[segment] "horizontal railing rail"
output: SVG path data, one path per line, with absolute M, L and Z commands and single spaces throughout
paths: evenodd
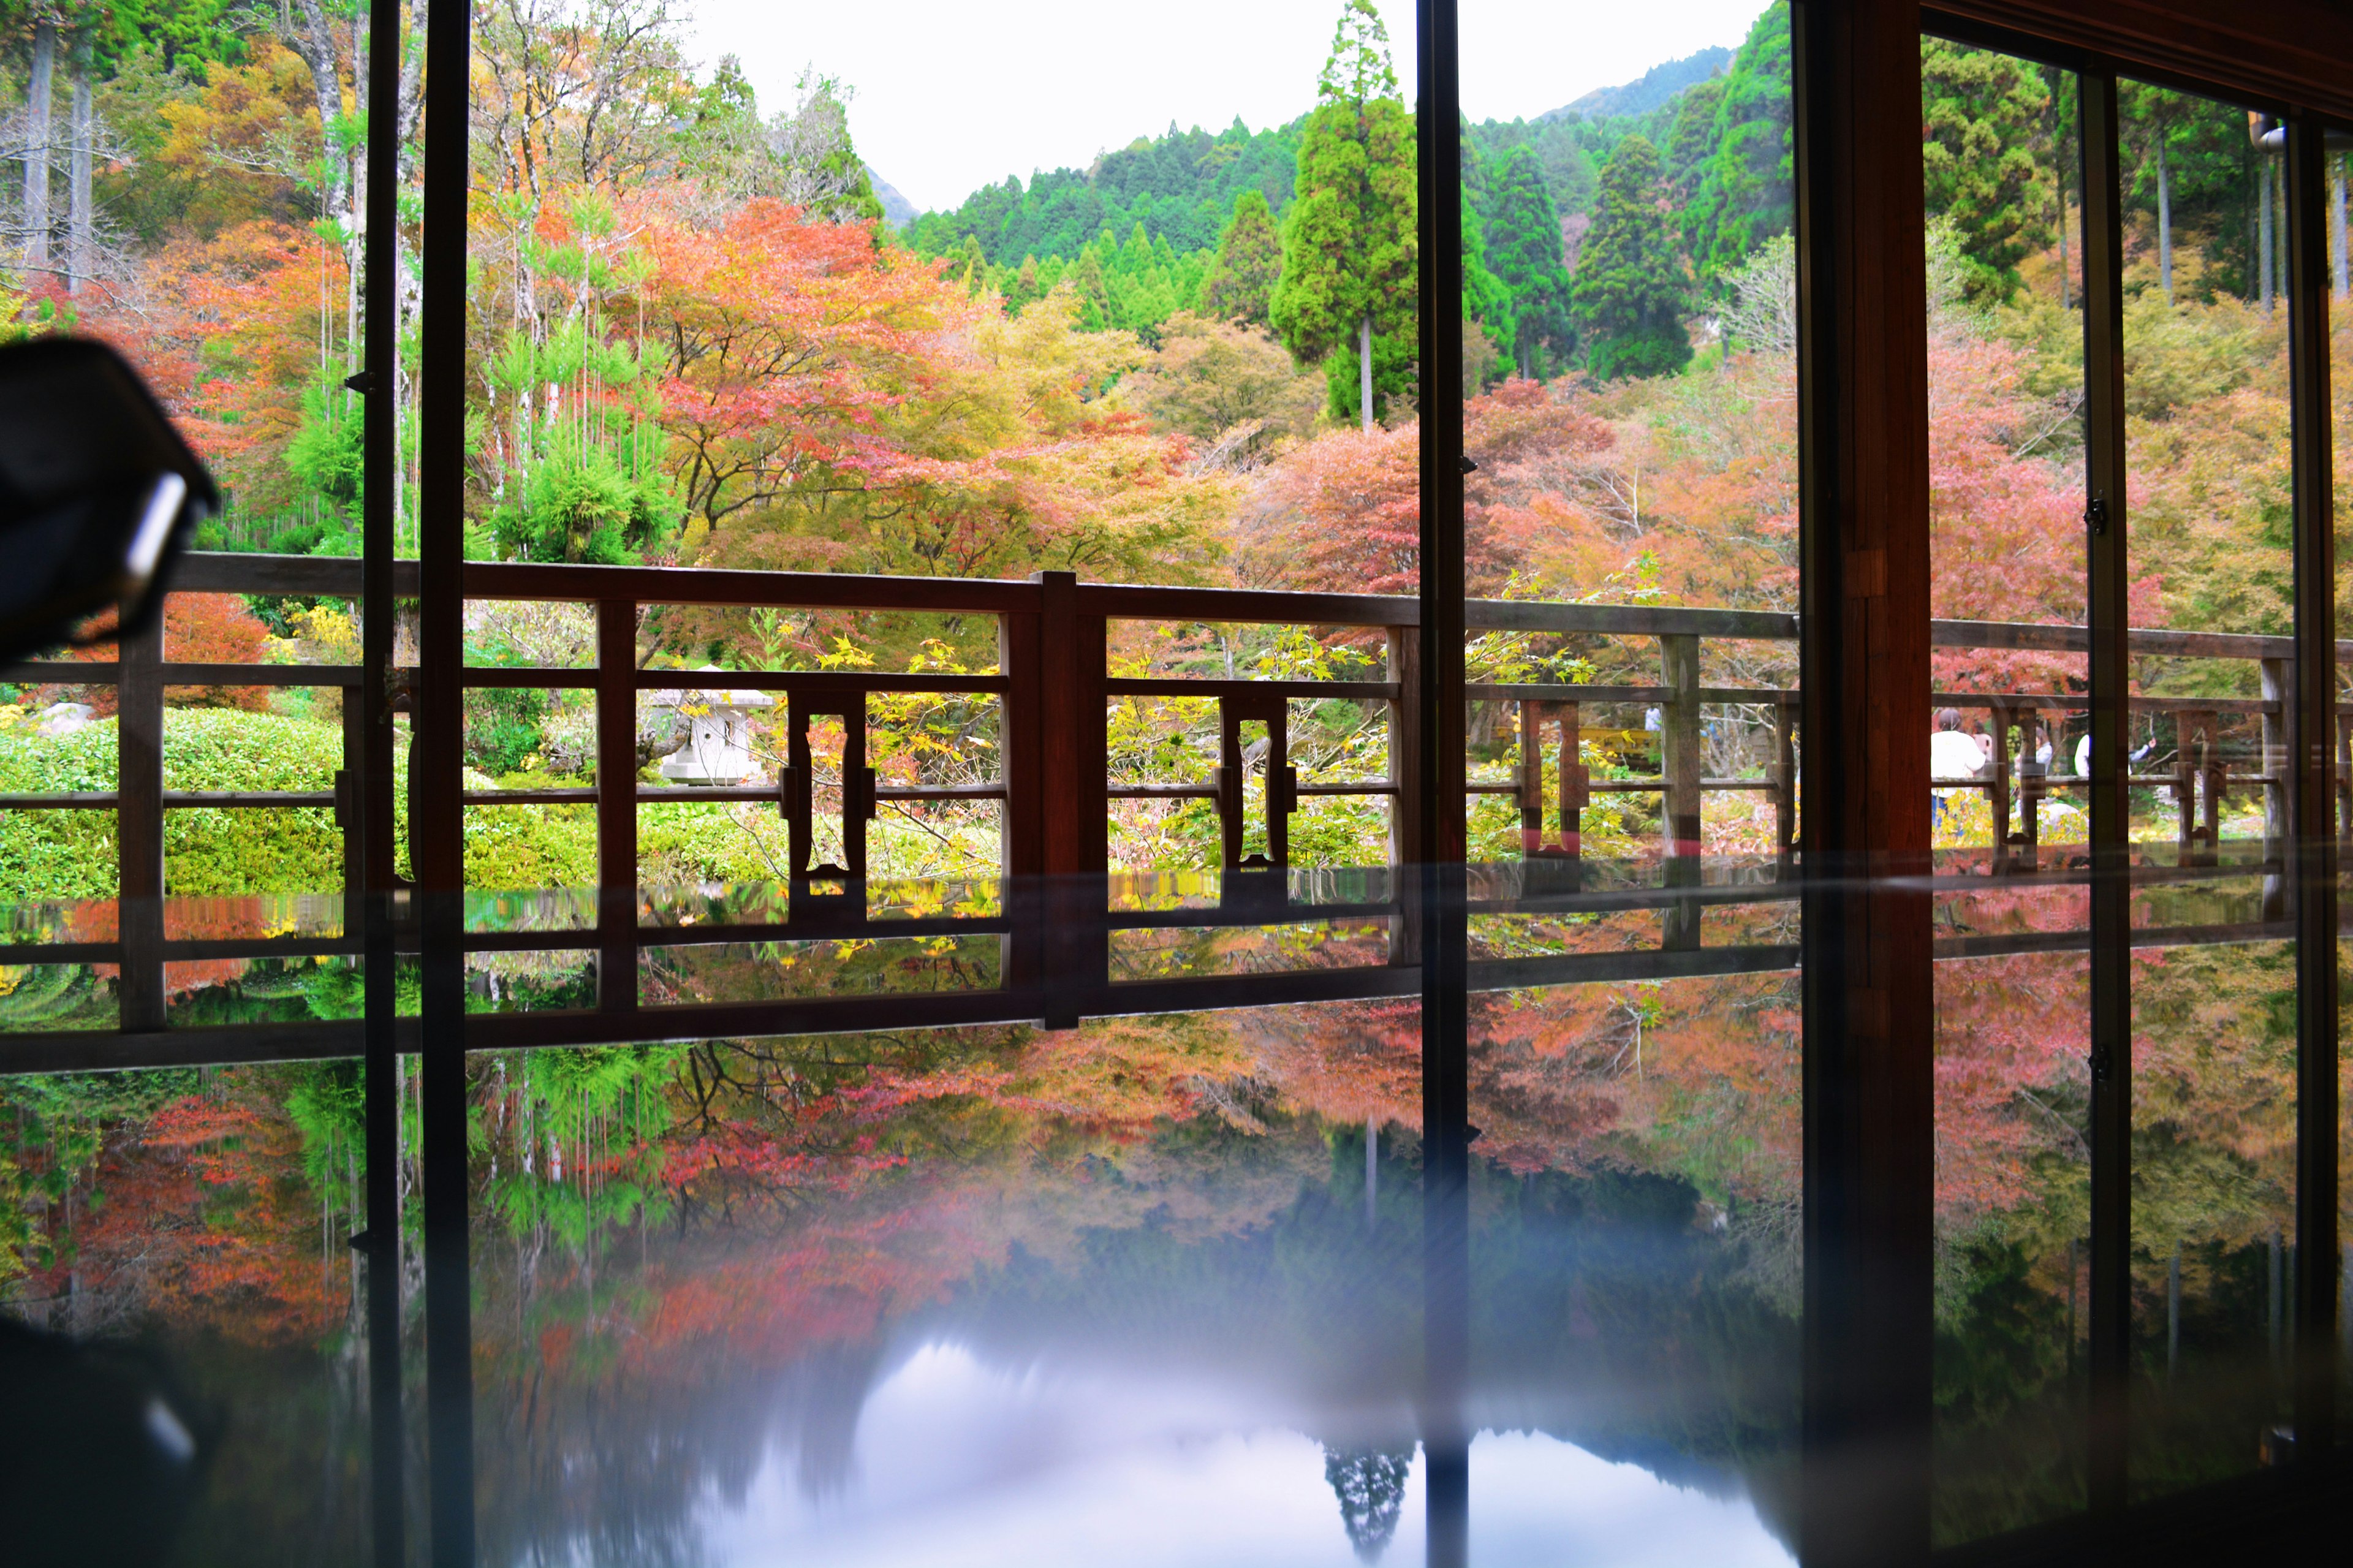
M 629 723 L 601 722 L 592 785 L 461 790 L 468 807 L 573 806 L 595 814 L 602 887 L 638 886 L 638 808 L 676 801 L 774 806 L 786 834 L 785 895 L 776 921 L 666 921 L 636 900 L 605 896 L 570 929 L 469 932 L 469 951 L 587 953 L 599 984 L 593 1011 L 484 1013 L 469 1022 L 469 1041 L 538 1043 L 1045 1019 L 1414 994 L 1415 910 L 1394 868 L 1417 860 L 1415 778 L 1400 750 L 1419 656 L 1419 604 L 1398 596 L 1082 583 L 1063 573 L 1020 582 L 472 562 L 461 578 L 467 599 L 579 603 L 598 608 L 598 661 L 586 666 L 464 666 L 461 689 L 586 691 Z M 1769 611 L 1477 599 L 1464 607 L 1471 631 L 1657 641 L 1657 681 L 1474 681 L 1463 698 L 1504 710 L 1490 735 L 1518 751 L 1508 776 L 1471 776 L 1465 791 L 1517 802 L 1524 868 L 1506 883 L 1473 881 L 1472 914 L 1547 916 L 1656 911 L 1656 949 L 1473 961 L 1472 985 L 1486 989 L 1787 969 L 1796 954 L 1783 944 L 1704 945 L 1704 909 L 1794 898 L 1800 773 L 1798 691 L 1702 681 L 1704 642 L 1795 642 L 1798 617 Z M 167 1029 L 166 964 L 196 960 L 356 955 L 357 905 L 349 899 L 340 935 L 167 938 L 160 849 L 164 813 L 185 809 L 332 808 L 345 828 L 345 865 L 362 863 L 350 794 L 363 721 L 389 722 L 355 665 L 172 663 L 153 632 L 102 660 L 37 659 L 0 667 L 11 683 L 116 687 L 120 725 L 118 788 L 0 795 L 0 811 L 114 810 L 118 815 L 120 936 L 0 948 L 7 963 L 116 963 L 121 1038 L 149 1040 L 153 1060 L 178 1059 L 156 1041 L 221 1031 Z M 2177 865 L 2143 867 L 2136 878 L 2280 876 L 2287 638 L 2140 629 L 2129 634 L 2135 656 L 2251 661 L 2260 670 L 2261 698 L 2135 697 L 2134 709 L 2175 722 L 2174 766 L 2133 773 L 2133 784 L 2174 789 L 2180 808 Z M 788 608 L 988 617 L 997 626 L 998 666 L 985 672 L 646 668 L 635 642 L 641 613 L 670 607 Z M 971 992 L 795 998 L 756 1003 L 641 1003 L 640 960 L 681 946 L 902 937 L 991 937 L 1005 944 L 995 986 Z M 189 686 L 340 689 L 346 763 L 327 789 L 175 790 L 164 788 L 162 736 L 169 691 Z M 1001 808 L 1000 908 L 911 917 L 867 910 L 866 822 L 884 805 L 987 801 Z M 1142 621 L 1177 626 L 1264 625 L 1377 632 L 1387 642 L 1382 678 L 1322 679 L 1110 673 L 1111 625 Z M 1935 784 L 1989 795 L 1997 832 L 1985 868 L 2021 889 L 2078 875 L 2041 861 L 2041 804 L 2071 782 L 2036 762 L 2041 744 L 2057 752 L 2057 716 L 2088 708 L 2084 693 L 1951 691 L 1933 701 L 1985 713 L 1994 742 L 1987 776 Z M 756 691 L 778 697 L 786 752 L 776 777 L 711 785 L 655 785 L 638 779 L 635 715 L 647 692 Z M 1120 933 L 1387 922 L 1387 962 L 1278 971 L 1124 979 L 1113 957 Z M 884 782 L 866 762 L 864 713 L 874 697 L 958 697 L 998 705 L 1000 773 L 984 782 Z M 1105 817 L 1113 801 L 1210 801 L 1217 808 L 1220 874 L 1204 899 L 1124 909 L 1111 873 Z M 1215 711 L 1217 761 L 1206 778 L 1113 778 L 1101 715 L 1119 701 L 1198 702 Z M 1343 889 L 1292 864 L 1288 821 L 1305 801 L 1351 795 L 1390 803 L 1389 874 Z M 1391 752 L 1384 777 L 1302 778 L 1288 756 L 1292 703 L 1334 700 L 1387 708 Z M 358 597 L 357 560 L 193 554 L 174 591 Z M 1597 795 L 1658 797 L 1662 886 L 1599 886 L 1621 873 L 1584 855 L 1583 815 Z M 1773 848 L 1736 883 L 1712 884 L 1701 862 L 1703 798 L 1735 793 L 1768 797 Z M 1940 620 L 1930 630 L 1938 648 L 2084 652 L 2083 627 Z M 842 865 L 817 863 L 821 793 L 807 726 L 811 717 L 840 721 L 844 751 L 823 784 L 838 795 Z M 1756 773 L 1710 772 L 1703 739 L 1711 709 L 1761 736 L 1764 763 Z M 2226 858 L 2217 812 L 2231 790 L 2263 791 L 2268 832 L 2251 858 Z M 2063 950 L 2080 932 L 2031 932 L 1944 938 L 1939 957 Z M 338 1055 L 357 1033 L 326 1023 L 270 1027 L 268 1050 Z M 2339 832 L 2353 831 L 2353 702 L 2340 706 Z M 16 1035 L 0 1046 L 5 1070 L 28 1068 L 69 1037 Z M 2189 928 L 2213 941 L 2260 940 L 2278 923 L 2269 909 L 2242 924 Z M 2259 766 L 2217 729 L 2226 715 L 2260 721 Z M 391 704 L 414 709 L 417 670 L 397 667 Z M 1588 740 L 1607 747 L 1619 776 L 1597 776 Z M 396 597 L 418 591 L 414 563 L 395 569 Z M 1596 710 L 1641 710 L 1624 724 L 1595 725 Z M 1655 773 L 1622 765 L 1654 744 Z

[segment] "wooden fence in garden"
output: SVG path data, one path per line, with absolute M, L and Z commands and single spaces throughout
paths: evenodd
M 591 668 L 466 667 L 465 687 L 592 691 L 601 765 L 588 789 L 467 791 L 466 802 L 593 807 L 602 885 L 592 922 L 557 930 L 470 931 L 466 950 L 593 953 L 596 1007 L 470 1016 L 469 1046 L 542 1046 L 1018 1022 L 1418 995 L 1414 908 L 1402 869 L 1419 862 L 1411 756 L 1419 607 L 1412 598 L 1087 584 L 1066 573 L 1001 581 L 478 563 L 464 568 L 467 599 L 586 604 L 596 616 L 598 661 Z M 1650 948 L 1472 959 L 1470 983 L 1482 990 L 1786 970 L 1797 963 L 1793 910 L 1787 942 L 1706 946 L 1704 910 L 1794 900 L 1800 752 L 1796 690 L 1703 683 L 1707 641 L 1796 644 L 1798 617 L 1773 612 L 1473 601 L 1465 620 L 1479 633 L 1655 641 L 1659 679 L 1646 684 L 1479 683 L 1465 700 L 1500 706 L 1522 742 L 1512 776 L 1472 779 L 1471 793 L 1510 797 L 1519 811 L 1521 859 L 1470 868 L 1471 914 L 1554 918 L 1656 910 L 1659 940 Z M 116 663 L 47 662 L 0 668 L 7 681 L 114 686 L 120 716 L 116 790 L 0 797 L 0 811 L 114 811 L 121 893 L 114 940 L 13 945 L 12 964 L 114 964 L 119 1029 L 0 1037 L 0 1072 L 357 1054 L 358 1021 L 170 1028 L 166 965 L 195 961 L 357 954 L 358 915 L 350 894 L 339 934 L 176 937 L 166 934 L 163 822 L 176 808 L 333 807 L 345 826 L 345 865 L 362 863 L 350 767 L 331 790 L 187 793 L 164 788 L 165 692 L 180 686 L 339 687 L 348 756 L 359 754 L 370 718 L 359 666 L 166 663 L 159 631 L 125 644 Z M 2291 639 L 2145 630 L 2130 634 L 2135 656 L 2253 661 L 2261 697 L 2133 699 L 2175 742 L 2170 766 L 2132 779 L 2175 792 L 2179 854 L 2157 878 L 2280 873 L 2287 769 L 2281 736 Z M 912 613 L 995 619 L 999 667 L 989 674 L 645 669 L 638 647 L 641 612 L 654 606 Z M 994 986 L 738 1002 L 640 1005 L 640 962 L 664 946 L 995 937 Z M 638 806 L 669 800 L 775 804 L 784 820 L 790 872 L 778 920 L 671 923 L 638 894 Z M 2044 857 L 2042 804 L 2066 782 L 2036 761 L 2041 742 L 2063 758 L 2063 716 L 2089 707 L 2081 692 L 1937 692 L 1933 704 L 1984 710 L 1994 742 L 1990 776 L 1958 787 L 1987 792 L 1997 833 L 1986 864 L 1933 880 L 1948 889 L 2084 881 L 2081 857 Z M 1002 878 L 991 908 L 911 918 L 869 908 L 865 824 L 885 802 L 994 800 L 1002 813 Z M 1111 627 L 1118 622 L 1344 629 L 1388 651 L 1379 679 L 1233 679 L 1110 673 Z M 640 694 L 722 689 L 775 692 L 784 706 L 787 763 L 775 782 L 710 787 L 647 785 L 637 776 Z M 917 691 L 998 703 L 1001 773 L 983 785 L 880 784 L 863 754 L 869 699 Z M 1162 929 L 1296 928 L 1337 923 L 1386 930 L 1388 962 L 1119 979 L 1112 952 L 1120 933 Z M 1213 702 L 1218 761 L 1206 780 L 1114 781 L 1103 714 L 1127 698 Z M 1219 820 L 1220 872 L 1191 879 L 1111 873 L 1106 816 L 1114 799 L 1209 800 Z M 1338 699 L 1388 707 L 1390 765 L 1385 777 L 1301 781 L 1288 755 L 1290 704 Z M 1303 800 L 1338 795 L 1388 799 L 1392 826 L 1386 866 L 1311 870 L 1290 864 L 1288 820 Z M 357 560 L 198 554 L 185 560 L 177 591 L 357 597 Z M 1608 793 L 1659 801 L 1658 853 L 1635 863 L 1584 855 L 1584 811 Z M 1703 799 L 1731 791 L 1764 797 L 1773 822 L 1770 854 L 1710 860 L 1701 857 Z M 1581 744 L 1600 709 L 1656 727 L 1657 772 L 1597 778 Z M 1939 621 L 1936 647 L 2082 653 L 2089 644 L 2081 627 Z M 839 863 L 820 864 L 808 722 L 841 721 Z M 1707 777 L 1704 737 L 1709 710 L 1739 715 L 1764 761 L 1750 775 Z M 2220 806 L 2236 791 L 2262 793 L 2268 828 L 2254 855 L 2224 860 Z M 1944 957 L 2087 947 L 2081 931 L 1944 938 Z M 2276 910 L 2232 926 L 2136 930 L 2137 946 L 2290 935 Z M 415 701 L 414 668 L 400 672 L 375 722 Z M 2261 739 L 2231 753 L 2222 722 L 2253 715 Z M 2353 834 L 2353 788 L 2340 762 L 2337 832 Z M 2353 763 L 2353 706 L 2339 709 L 2337 753 Z M 394 592 L 414 596 L 416 563 L 401 563 Z M 1246 749 L 1242 726 L 1264 725 L 1263 742 Z

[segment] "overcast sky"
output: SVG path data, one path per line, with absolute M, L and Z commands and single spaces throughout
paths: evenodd
M 1117 0 L 906 0 L 864 5 L 839 0 L 690 0 L 698 64 L 736 53 L 766 107 L 785 107 L 802 68 L 811 65 L 852 87 L 851 132 L 868 162 L 921 208 L 954 206 L 980 185 L 1061 165 L 1083 167 L 1098 153 L 1177 124 L 1222 130 L 1238 114 L 1253 130 L 1284 122 L 1308 108 L 1339 9 L 1337 0 L 1188 0 L 1182 7 L 1145 6 Z M 1461 0 L 1464 107 L 1473 120 L 1533 116 L 1710 45 L 1736 46 L 1767 0 Z M 1380 0 L 1407 96 L 1413 93 L 1413 9 L 1410 0 Z

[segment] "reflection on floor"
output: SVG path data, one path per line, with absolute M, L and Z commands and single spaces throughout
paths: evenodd
M 1418 1401 L 1425 1336 L 1415 1016 L 1409 1006 L 1356 1005 L 1099 1023 L 1062 1034 L 1019 1028 L 480 1054 L 471 1060 L 478 1514 L 483 1563 L 1419 1563 L 1424 1547 Z M 1492 1152 L 1474 1162 L 1471 1391 L 1474 1562 L 1786 1562 L 1785 1487 L 1798 1415 L 1791 1237 L 1772 1205 L 1708 1199 L 1684 1176 L 1637 1168 L 1662 1114 L 1706 1077 L 1683 1011 L 1707 995 L 1654 998 L 1635 1052 L 1619 1010 L 1493 1008 L 1484 1051 Z M 365 1556 L 364 1288 L 350 1251 L 362 1118 L 355 1063 L 324 1063 L 8 1079 L 16 1175 L 33 1219 L 12 1260 L 11 1310 L 51 1328 L 138 1334 L 163 1348 L 227 1426 L 187 1562 L 354 1562 Z
M 1028 1026 L 479 1051 L 466 1060 L 479 1561 L 485 1563 L 1417 1563 L 1429 1521 L 1425 1351 L 1465 1346 L 1472 1563 L 1778 1562 L 1790 1556 L 1799 1427 L 1800 1041 L 1795 900 L 1709 883 L 1683 909 L 1609 886 L 1473 913 L 1468 1315 L 1429 1317 L 1417 1007 L 1391 997 Z M 365 1111 L 357 1060 L 0 1077 L 0 1309 L 37 1329 L 152 1346 L 221 1437 L 182 1560 L 189 1563 L 363 1562 L 372 1555 L 365 1261 L 345 1243 L 361 1226 Z M 2081 880 L 1954 877 L 1937 899 L 1936 1540 L 1949 1545 L 2080 1513 L 2086 1508 L 2088 974 Z M 2271 1462 L 2283 1415 L 2294 1258 L 2294 952 L 2274 926 L 2266 881 L 2238 871 L 2134 894 L 2134 1495 L 2178 1491 Z M 997 984 L 994 934 L 769 941 L 709 900 L 659 909 L 679 930 L 641 953 L 639 1003 L 943 990 Z M 1320 925 L 1196 927 L 1197 891 L 1158 887 L 1120 961 L 1154 973 L 1382 973 L 1390 932 L 1336 896 Z M 166 973 L 174 1022 L 269 1028 L 361 1011 L 354 954 L 192 956 Z M 513 942 L 469 960 L 470 1012 L 595 1008 L 593 953 L 537 947 L 580 911 L 558 900 L 504 910 Z M 427 1467 L 418 1071 L 399 1071 L 408 1555 L 422 1561 Z M 100 960 L 0 969 L 0 1024 L 100 1023 L 112 977 Z M 403 958 L 398 1010 L 415 1012 L 417 969 Z

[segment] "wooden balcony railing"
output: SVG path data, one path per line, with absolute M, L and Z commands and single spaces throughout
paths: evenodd
M 969 1024 L 1415 995 L 1413 912 L 1395 868 L 1416 862 L 1414 776 L 1404 759 L 1419 636 L 1417 602 L 1400 597 L 1082 584 L 1066 573 L 1019 582 L 483 563 L 466 566 L 466 598 L 590 605 L 598 628 L 595 668 L 466 668 L 464 687 L 589 690 L 597 700 L 597 783 L 583 789 L 468 791 L 469 805 L 593 805 L 601 885 L 593 929 L 470 932 L 469 951 L 587 951 L 600 983 L 596 1009 L 471 1017 L 469 1043 L 531 1045 Z M 1796 616 L 1765 612 L 1513 601 L 1470 604 L 1471 631 L 1656 640 L 1661 679 L 1651 684 L 1473 683 L 1465 700 L 1509 705 L 1521 745 L 1515 774 L 1467 786 L 1517 804 L 1523 859 L 1473 870 L 1472 913 L 1557 914 L 1656 908 L 1662 922 L 1656 950 L 1474 961 L 1472 984 L 1487 989 L 1789 968 L 1797 952 L 1784 943 L 1707 949 L 1699 942 L 1704 907 L 1794 899 L 1801 752 L 1795 690 L 1702 684 L 1704 641 L 1796 642 Z M 164 964 L 194 959 L 357 953 L 359 920 L 350 893 L 341 937 L 165 938 L 163 816 L 173 808 L 334 807 L 345 827 L 345 866 L 363 864 L 349 762 L 331 790 L 184 793 L 163 787 L 164 692 L 181 685 L 340 687 L 347 760 L 413 696 L 413 671 L 396 672 L 390 702 L 366 703 L 359 666 L 168 664 L 156 633 L 124 645 L 117 663 L 45 662 L 0 668 L 0 679 L 116 686 L 121 772 L 115 791 L 0 797 L 0 810 L 114 809 L 120 865 L 118 939 L 11 946 L 12 963 L 118 963 L 119 1031 L 0 1037 L 0 1069 L 337 1054 L 360 1048 L 356 1023 L 166 1030 Z M 993 617 L 1000 658 L 993 674 L 645 669 L 638 666 L 639 612 L 652 605 L 910 612 Z M 663 946 L 921 936 L 996 937 L 1003 945 L 997 986 L 948 992 L 640 1006 L 639 960 Z M 2137 655 L 2255 661 L 2261 699 L 2134 699 L 2137 710 L 2171 715 L 2179 741 L 2173 768 L 2134 782 L 2171 787 L 2180 804 L 2180 869 L 2220 865 L 2219 805 L 2232 788 L 2263 791 L 2269 830 L 2259 864 L 2278 868 L 2287 764 L 2280 742 L 2290 639 L 2148 631 L 2130 634 Z M 775 803 L 785 823 L 790 868 L 780 920 L 666 926 L 638 895 L 638 805 L 666 800 Z M 992 912 L 909 920 L 868 909 L 866 822 L 886 800 L 1000 801 L 1003 883 Z M 1381 679 L 1223 679 L 1109 674 L 1110 625 L 1120 621 L 1345 628 L 1379 637 L 1388 656 Z M 786 755 L 776 782 L 711 788 L 648 786 L 638 780 L 637 711 L 642 692 L 721 688 L 774 692 L 784 700 Z M 1114 979 L 1113 933 L 1165 927 L 1293 926 L 1337 921 L 1387 922 L 1388 962 L 1275 973 Z M 1988 791 L 1998 832 L 1990 870 L 2021 883 L 2080 880 L 2081 869 L 2040 864 L 2039 812 L 2058 781 L 2032 760 L 2060 714 L 2089 706 L 2081 693 L 1947 692 L 1935 704 L 1986 710 L 1995 740 L 1991 777 L 1951 787 Z M 878 784 L 863 752 L 869 700 L 909 692 L 963 694 L 1000 704 L 1002 772 L 985 785 Z M 1177 898 L 1166 879 L 1109 874 L 1108 805 L 1122 797 L 1215 801 L 1221 848 L 1213 903 Z M 1113 781 L 1103 716 L 1113 700 L 1137 696 L 1215 702 L 1219 760 L 1206 781 Z M 1391 761 L 1385 777 L 1301 783 L 1289 755 L 1289 702 L 1304 698 L 1386 703 Z M 1387 866 L 1313 872 L 1292 865 L 1287 824 L 1301 801 L 1321 795 L 1382 797 L 1393 805 Z M 199 554 L 186 560 L 176 591 L 358 596 L 356 560 Z M 1662 873 L 1588 866 L 1583 814 L 1605 792 L 1659 797 Z M 1726 790 L 1762 793 L 1772 804 L 1774 853 L 1701 877 L 1702 798 Z M 1596 779 L 1579 753 L 1595 707 L 1656 710 L 1659 772 Z M 840 864 L 821 864 L 807 722 L 827 715 L 842 721 Z M 1940 621 L 1936 647 L 2081 652 L 2081 627 Z M 1754 777 L 1704 773 L 1704 710 L 1731 706 L 1752 717 L 1765 761 Z M 2226 712 L 2260 716 L 2259 766 L 2226 766 L 2218 725 Z M 2084 944 L 2072 932 L 1947 940 L 1947 956 Z M 1255 854 L 1242 724 L 1266 730 Z M 2136 932 L 2137 945 L 2224 939 L 2203 928 Z M 2353 763 L 2353 705 L 2340 710 L 2339 755 Z M 2269 919 L 2227 928 L 2240 939 L 2284 933 Z M 2340 832 L 2353 830 L 2353 795 L 2339 768 Z M 416 595 L 415 563 L 400 563 L 395 595 Z

